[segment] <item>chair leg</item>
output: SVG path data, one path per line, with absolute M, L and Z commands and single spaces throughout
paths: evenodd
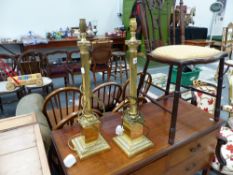
M 109 69 L 107 70 L 107 74 L 108 78 L 107 76 L 108 80 L 109 81 L 110 81 L 111 71 L 111 69 Z
M 95 72 L 93 72 L 93 76 L 95 87 L 96 85 L 96 79 Z
M 105 77 L 105 72 L 103 70 L 102 75 L 102 81 L 104 81 Z
M 1 96 L 0 98 L 0 107 L 2 114 L 3 112 L 3 106 Z
M 66 87 L 67 85 L 67 77 L 65 75 L 64 79 L 64 83 Z
M 116 79 L 117 74 L 118 62 L 118 58 L 115 58 L 115 67 L 114 72 L 115 70 L 115 76 L 114 74 L 115 77 L 115 81 Z
M 125 69 L 126 75 L 127 80 L 128 79 L 128 75 L 127 64 L 125 56 L 123 59 L 124 59 Z
M 202 171 L 202 175 L 208 175 L 210 171 L 210 168 L 204 168 Z
M 71 73 L 72 84 L 75 85 L 74 79 L 74 75 L 72 74 Z

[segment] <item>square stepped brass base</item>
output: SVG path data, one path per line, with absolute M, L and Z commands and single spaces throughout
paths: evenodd
M 83 159 L 88 157 L 92 155 L 94 155 L 100 152 L 102 152 L 106 150 L 109 150 L 110 148 L 109 144 L 106 141 L 103 137 L 104 136 L 100 135 L 99 136 L 97 140 L 86 144 L 84 138 L 84 136 L 80 136 L 73 139 L 71 141 L 75 148 L 77 152 L 80 159 Z
M 117 136 L 113 138 L 114 141 L 128 157 L 131 157 L 141 152 L 142 152 L 147 149 L 151 148 L 154 144 L 147 138 L 143 135 L 142 136 L 138 138 L 133 140 L 129 138 L 126 134 L 121 135 L 123 136 Z

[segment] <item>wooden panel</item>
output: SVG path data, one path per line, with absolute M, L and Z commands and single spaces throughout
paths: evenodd
M 184 146 L 177 150 L 176 150 L 169 155 L 169 167 L 171 167 L 181 162 L 190 157 L 194 156 L 198 154 L 203 154 L 203 151 L 205 151 L 205 155 L 208 156 L 209 152 L 213 152 L 215 147 L 216 141 L 216 136 L 218 131 L 216 129 L 216 131 L 209 134 L 204 137 L 194 141 Z M 210 146 L 210 150 L 209 148 Z
M 3 130 L 0 131 L 0 138 L 1 142 L 0 147 L 0 175 L 17 175 L 50 175 L 50 172 L 45 151 L 44 146 L 41 135 L 39 125 L 34 122 L 36 122 L 34 114 L 29 114 L 27 115 L 23 115 L 21 116 L 4 119 L 4 121 L 0 121 Z
M 167 160 L 168 159 L 167 156 L 165 157 L 164 157 L 148 165 L 133 173 L 131 174 L 134 175 L 156 175 L 154 174 L 159 175 L 164 175 L 164 174 L 167 169 L 166 170 Z
M 181 163 L 168 170 L 165 175 L 192 175 L 196 173 L 198 171 L 202 169 L 208 165 L 209 163 L 210 158 L 209 156 L 205 156 L 205 154 L 204 152 L 200 152 L 200 153 L 193 156 Z
M 6 154 L 19 151 L 25 149 L 26 149 L 37 146 L 36 145 L 36 141 L 34 133 L 34 129 L 33 126 L 26 126 L 28 127 L 19 128 L 12 130 L 10 130 L 6 132 L 0 133 L 0 138 L 1 142 L 0 147 L 0 156 Z
M 33 147 L 31 148 L 15 152 L 13 152 L 9 154 L 1 155 L 0 158 L 0 174 L 3 175 L 43 175 L 42 173 L 39 156 L 36 147 Z
M 0 131 L 2 131 L 6 129 L 13 128 L 21 126 L 30 124 L 35 123 L 36 123 L 36 119 L 35 114 L 24 114 L 26 115 L 15 116 L 17 117 L 12 117 L 4 119 L 1 119 L 0 122 Z

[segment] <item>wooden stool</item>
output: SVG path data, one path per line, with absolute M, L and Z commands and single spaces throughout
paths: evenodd
M 166 88 L 165 95 L 168 95 L 169 93 L 171 81 L 172 69 L 174 65 L 177 66 L 177 74 L 176 79 L 174 96 L 173 103 L 171 111 L 167 109 L 165 109 L 171 113 L 171 119 L 169 135 L 169 144 L 173 144 L 175 138 L 176 126 L 177 114 L 182 115 L 182 113 L 178 113 L 179 99 L 181 94 L 180 89 L 181 85 L 182 71 L 184 66 L 192 64 L 205 64 L 217 61 L 220 61 L 219 65 L 218 82 L 217 88 L 216 101 L 214 115 L 214 120 L 217 121 L 219 120 L 222 89 L 223 75 L 224 59 L 228 54 L 215 49 L 205 47 L 186 45 L 171 45 L 167 46 L 160 47 L 151 52 L 148 56 L 146 66 L 145 64 L 144 72 L 146 72 L 149 64 L 149 60 L 152 60 L 170 65 L 169 67 L 169 71 Z M 160 107 L 164 108 L 162 104 L 156 102 Z M 142 80 L 140 80 L 139 88 L 140 90 L 140 85 Z
M 126 73 L 126 78 L 128 78 L 127 65 L 125 54 L 125 52 L 121 51 L 115 51 L 113 52 L 112 53 L 112 63 L 115 63 L 114 74 L 115 72 L 115 81 L 116 79 L 116 75 L 118 71 L 117 68 L 118 70 L 118 63 L 120 67 L 120 74 L 121 84 L 122 82 L 122 74 L 124 70 Z M 122 65 L 122 60 L 123 62 L 124 65 Z

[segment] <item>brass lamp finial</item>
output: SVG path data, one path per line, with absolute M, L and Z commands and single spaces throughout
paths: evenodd
M 137 27 L 137 25 L 136 18 L 131 18 L 130 21 L 130 25 L 129 23 L 130 28 L 130 32 L 135 32 Z
M 79 25 L 80 31 L 81 33 L 85 33 L 87 28 L 86 21 L 85 19 L 80 19 L 80 24 Z

